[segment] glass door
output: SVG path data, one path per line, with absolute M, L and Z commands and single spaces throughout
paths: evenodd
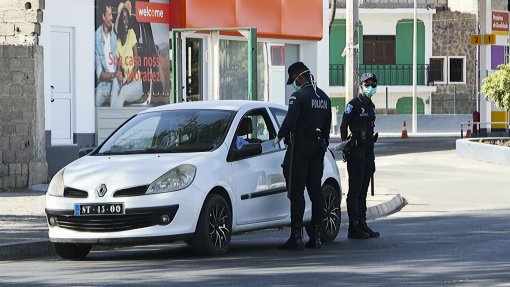
M 203 68 L 203 39 L 199 38 L 186 38 L 185 59 L 185 70 L 184 68 L 185 78 L 184 82 L 185 86 L 185 99 L 187 102 L 192 101 L 200 101 L 204 100 L 203 91 L 203 77 L 204 73 Z

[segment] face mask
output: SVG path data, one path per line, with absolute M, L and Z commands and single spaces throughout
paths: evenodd
M 297 85 L 295 80 L 294 81 L 293 83 L 292 81 L 292 85 L 291 83 L 293 89 L 295 90 L 293 91 L 297 91 L 301 89 L 301 88 L 302 87 Z M 309 70 L 305 70 L 295 77 L 295 78 L 296 79 L 303 74 L 307 72 L 309 72 Z
M 370 98 L 377 92 L 377 88 L 374 88 L 370 86 L 366 87 L 363 87 L 363 91 L 366 96 Z
M 301 87 L 297 85 L 295 81 L 294 82 L 293 81 L 291 85 L 293 89 L 295 91 L 301 90 L 300 89 Z

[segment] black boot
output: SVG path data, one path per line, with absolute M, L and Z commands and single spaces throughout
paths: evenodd
M 321 241 L 320 239 L 321 235 L 321 231 L 322 227 L 320 224 L 316 224 L 312 226 L 314 227 L 313 231 L 313 234 L 310 235 L 310 238 L 308 242 L 306 243 L 305 247 L 310 248 L 321 248 Z
M 369 234 L 365 232 L 364 231 L 361 225 L 358 221 L 349 221 L 348 236 L 349 239 L 365 239 L 369 238 Z
M 372 230 L 373 229 L 369 228 L 366 222 L 366 220 L 360 220 L 359 222 L 362 227 L 363 231 L 368 234 L 370 238 L 378 238 L 380 237 L 380 233 Z
M 302 237 L 303 237 L 302 229 L 302 225 L 296 225 L 291 227 L 291 234 L 288 240 L 283 244 L 278 247 L 279 249 L 300 250 L 304 249 L 304 245 Z

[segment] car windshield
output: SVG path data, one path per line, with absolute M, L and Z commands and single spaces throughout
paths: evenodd
M 164 111 L 138 114 L 125 124 L 110 137 L 97 153 L 102 155 L 121 154 L 162 153 L 169 153 L 178 152 L 182 153 L 193 152 L 202 152 L 214 150 L 222 143 L 230 121 L 234 113 L 233 111 L 213 110 L 173 110 L 169 111 Z

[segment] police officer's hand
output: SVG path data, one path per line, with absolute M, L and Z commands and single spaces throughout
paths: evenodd
M 281 140 L 281 138 L 279 138 L 276 136 L 273 141 L 273 147 L 276 147 L 279 143 Z

